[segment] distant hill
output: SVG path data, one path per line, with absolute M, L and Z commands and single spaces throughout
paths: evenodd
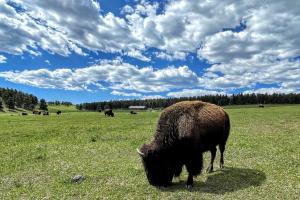
M 0 88 L 0 110 L 8 112 L 7 111 L 15 112 L 27 110 L 33 110 L 36 106 L 38 103 L 38 98 L 35 96 L 31 94 L 25 93 L 14 89 L 4 88 Z

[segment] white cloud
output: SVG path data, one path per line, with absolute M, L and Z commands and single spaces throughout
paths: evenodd
M 118 52 L 122 55 L 127 55 L 148 62 L 152 60 L 147 49 L 155 48 L 154 56 L 170 61 L 177 60 L 184 60 L 191 53 L 197 53 L 198 58 L 206 60 L 212 65 L 205 70 L 203 77 L 199 77 L 186 66 L 177 68 L 173 67 L 157 70 L 150 67 L 139 68 L 128 64 L 104 63 L 94 66 L 80 69 L 70 70 L 70 80 L 65 81 L 59 80 L 60 84 L 40 80 L 34 81 L 34 74 L 39 71 L 7 72 L 1 72 L 1 77 L 17 82 L 12 75 L 21 76 L 20 83 L 38 86 L 41 81 L 41 87 L 56 87 L 66 89 L 87 90 L 90 85 L 97 84 L 99 88 L 103 88 L 101 81 L 109 83 L 109 87 L 117 91 L 126 90 L 142 92 L 156 92 L 169 91 L 173 89 L 188 89 L 200 87 L 206 90 L 221 90 L 225 92 L 239 88 L 246 90 L 251 90 L 259 84 L 276 84 L 281 90 L 300 91 L 300 66 L 299 62 L 300 50 L 300 1 L 286 1 L 272 0 L 260 1 L 256 0 L 243 2 L 231 0 L 217 1 L 179 0 L 167 1 L 162 12 L 158 13 L 159 3 L 150 3 L 144 0 L 138 1 L 136 5 L 126 6 L 122 9 L 122 18 L 111 13 L 101 14 L 101 5 L 95 0 L 65 1 L 14 0 L 9 2 L 16 2 L 24 8 L 23 12 L 18 12 L 4 0 L 0 0 L 0 52 L 12 54 L 22 54 L 26 52 L 35 55 L 41 55 L 40 49 L 66 56 L 73 52 L 82 55 L 86 55 L 88 51 Z M 62 72 L 53 70 L 41 71 L 48 80 L 48 75 Z M 236 29 L 243 22 L 245 28 Z M 87 76 L 78 75 L 79 71 Z M 114 74 L 107 72 L 109 68 Z M 22 79 L 25 75 L 30 77 Z
M 273 87 L 271 88 L 265 88 L 253 89 L 245 91 L 242 93 L 249 94 L 255 93 L 258 94 L 267 94 L 282 93 L 286 93 L 284 94 L 291 93 L 299 93 L 300 91 L 296 91 L 292 89 L 281 88 L 277 88 Z
M 5 56 L 1 55 L 0 56 L 0 65 L 2 63 L 6 63 L 7 58 Z
M 148 99 L 161 99 L 166 98 L 164 96 L 160 95 L 146 95 L 144 96 L 140 99 L 145 99 L 143 100 Z
M 88 55 L 84 52 L 83 48 L 94 51 L 115 52 L 127 51 L 137 49 L 143 49 L 144 47 L 131 33 L 124 19 L 117 17 L 111 13 L 104 15 L 100 15 L 100 4 L 93 0 L 87 1 L 83 0 L 77 1 L 63 1 L 56 0 L 52 1 L 26 0 L 22 1 L 16 0 L 14 1 L 25 10 L 22 12 L 16 12 L 14 8 L 1 0 L 0 5 L 2 12 L 0 12 L 0 36 L 2 37 L 0 51 L 13 54 L 22 54 L 23 52 L 36 53 L 38 47 L 50 52 L 66 56 L 73 52 L 82 55 Z
M 134 10 L 131 6 L 127 5 L 126 5 L 122 8 L 121 13 L 124 14 L 130 14 L 134 12 Z
M 129 27 L 136 37 L 141 38 L 146 46 L 155 47 L 162 50 L 166 50 L 169 52 L 196 52 L 197 49 L 200 48 L 205 37 L 216 33 L 220 31 L 224 28 L 232 28 L 238 26 L 242 18 L 248 14 L 247 9 L 253 6 L 249 3 L 245 3 L 230 1 L 203 1 L 193 0 L 189 1 L 183 0 L 179 0 L 175 1 L 169 1 L 166 5 L 163 13 L 159 14 L 156 14 L 158 7 L 156 3 L 152 4 L 145 2 L 143 2 L 135 7 L 135 12 L 131 12 L 131 14 L 125 15 L 130 25 Z
M 185 59 L 187 55 L 185 52 L 177 52 L 177 51 L 173 53 L 169 54 L 161 51 L 162 52 L 155 52 L 155 56 L 161 59 L 170 61 L 179 60 L 185 60 Z
M 46 62 L 48 65 L 52 65 L 51 64 L 49 60 L 45 60 L 45 64 Z
M 199 84 L 199 77 L 186 66 L 182 66 L 177 68 L 171 66 L 163 69 L 154 69 L 150 67 L 139 68 L 130 64 L 117 60 L 110 61 L 104 60 L 97 65 L 89 67 L 73 69 L 58 69 L 52 70 L 46 69 L 15 71 L 10 71 L 0 72 L 0 77 L 12 82 L 43 88 L 53 88 L 69 90 L 85 90 L 90 91 L 93 85 L 100 89 L 109 88 L 115 90 L 114 94 L 127 90 L 144 93 L 169 91 L 175 88 L 188 88 Z M 106 87 L 102 86 L 104 85 L 109 85 Z
M 139 93 L 130 93 L 124 92 L 113 90 L 111 93 L 111 94 L 119 96 L 132 97 L 140 97 L 143 96 Z
M 217 91 L 201 89 L 183 89 L 182 91 L 174 92 L 170 92 L 166 95 L 169 97 L 192 97 L 196 96 L 213 95 L 218 95 L 216 94 L 223 95 L 227 94 L 221 91 Z
M 281 60 L 279 61 L 275 59 L 273 60 L 267 59 L 261 56 L 250 59 L 237 59 L 225 64 L 216 64 L 207 69 L 208 73 L 208 76 L 204 75 L 202 78 L 202 83 L 206 85 L 206 88 L 215 89 L 215 88 L 222 89 L 251 88 L 258 84 L 277 84 L 280 88 L 296 90 L 300 90 L 300 60 Z
M 136 58 L 143 61 L 147 62 L 151 61 L 151 59 L 143 55 L 142 55 L 141 51 L 137 50 L 131 50 L 125 53 L 125 55 L 127 55 L 131 57 Z

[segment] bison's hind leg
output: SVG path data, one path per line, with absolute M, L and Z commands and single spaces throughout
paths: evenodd
M 220 155 L 220 169 L 223 170 L 224 168 L 224 158 L 225 144 L 221 144 L 219 145 Z
M 211 153 L 211 158 L 210 163 L 207 169 L 206 170 L 207 173 L 212 173 L 213 171 L 213 165 L 215 158 L 217 149 L 215 148 L 217 147 L 213 147 L 213 149 L 212 147 L 210 151 Z

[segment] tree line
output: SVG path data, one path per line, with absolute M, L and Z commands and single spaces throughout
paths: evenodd
M 73 105 L 72 102 L 64 101 L 48 101 L 48 105 L 62 105 L 69 106 Z
M 31 94 L 26 93 L 12 89 L 4 88 L 0 88 L 0 110 L 3 110 L 4 104 L 10 109 L 15 109 L 15 107 L 22 108 L 28 110 L 33 110 L 38 103 L 38 98 L 35 96 Z
M 91 111 L 102 110 L 107 108 L 118 109 L 128 109 L 129 106 L 145 106 L 148 108 L 156 109 L 160 108 L 164 108 L 181 101 L 194 100 L 199 100 L 216 104 L 221 106 L 230 105 L 260 104 L 300 104 L 300 94 L 291 93 L 289 94 L 280 94 L 276 93 L 272 94 L 257 94 L 253 93 L 251 94 L 247 94 L 239 93 L 241 94 L 225 95 L 208 95 L 192 97 L 170 98 L 152 99 L 136 100 L 120 100 L 97 102 L 77 104 L 76 107 L 79 110 L 87 110 Z

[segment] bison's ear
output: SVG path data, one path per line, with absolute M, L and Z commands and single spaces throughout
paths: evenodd
M 145 155 L 141 150 L 137 148 L 136 151 L 137 149 L 138 154 L 142 157 L 146 156 Z

